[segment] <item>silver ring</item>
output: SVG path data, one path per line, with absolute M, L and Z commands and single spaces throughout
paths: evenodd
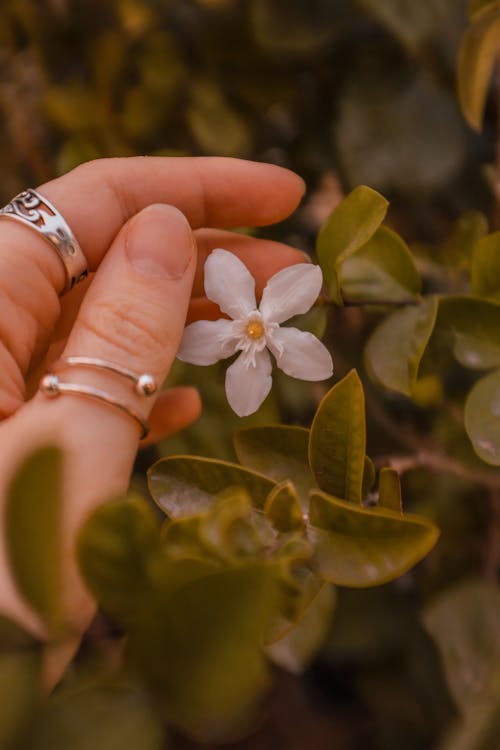
M 135 383 L 134 391 L 139 395 L 149 397 L 155 394 L 157 390 L 157 385 L 153 376 L 147 373 L 137 375 L 132 371 L 125 367 L 101 358 L 77 355 L 79 356 L 69 356 L 61 359 L 52 365 L 53 369 L 57 371 L 72 366 L 81 366 L 107 370 L 122 375 Z
M 113 396 L 106 392 L 88 385 L 64 382 L 60 381 L 58 376 L 52 373 L 48 373 L 42 379 L 40 383 L 40 389 L 43 394 L 50 398 L 54 398 L 64 394 L 71 394 L 88 398 L 116 407 L 133 419 L 141 427 L 141 434 L 140 439 L 146 437 L 149 431 L 147 421 L 142 417 L 131 407 L 114 398 Z
M 0 217 L 10 218 L 36 230 L 56 250 L 64 265 L 67 279 L 66 284 L 61 294 L 68 292 L 77 284 L 88 276 L 88 268 L 86 259 L 78 242 L 72 231 L 60 213 L 50 202 L 34 189 L 27 189 L 16 196 L 6 205 L 0 209 Z

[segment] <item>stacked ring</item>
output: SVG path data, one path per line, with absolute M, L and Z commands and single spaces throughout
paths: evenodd
M 74 383 L 63 380 L 58 376 L 57 371 L 76 366 L 82 366 L 110 371 L 125 377 L 134 382 L 134 390 L 139 396 L 150 397 L 158 390 L 154 377 L 147 373 L 137 375 L 128 369 L 122 366 L 104 359 L 85 356 L 71 356 L 59 360 L 53 367 L 54 372 L 47 373 L 40 382 L 40 391 L 50 398 L 55 398 L 63 394 L 71 394 L 96 400 L 119 409 L 137 422 L 142 431 L 141 439 L 147 435 L 149 430 L 147 420 L 128 404 L 122 402 L 107 392 L 85 384 Z

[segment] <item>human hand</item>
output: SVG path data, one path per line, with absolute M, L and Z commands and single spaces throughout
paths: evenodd
M 186 320 L 219 316 L 217 308 L 203 298 L 203 262 L 212 248 L 222 246 L 237 254 L 255 275 L 258 293 L 271 275 L 287 265 L 303 261 L 303 254 L 287 246 L 223 231 L 219 227 L 248 225 L 259 226 L 281 220 L 294 210 L 303 192 L 303 183 L 295 174 L 274 166 L 223 158 L 136 158 L 95 161 L 38 188 L 41 194 L 58 208 L 77 238 L 94 276 L 59 299 L 65 283 L 65 269 L 55 250 L 35 231 L 11 220 L 0 220 L 0 412 L 1 422 L 0 489 L 3 503 L 12 474 L 26 454 L 45 444 L 59 444 L 65 453 L 63 538 L 65 566 L 63 598 L 69 626 L 79 633 L 87 624 L 94 608 L 80 580 L 73 559 L 74 538 L 82 522 L 95 507 L 126 490 L 140 436 L 137 423 L 118 408 L 69 394 L 52 400 L 36 390 L 40 376 L 61 356 L 91 356 L 111 361 L 137 373 L 151 373 L 159 384 L 164 380 L 175 357 Z M 147 401 L 133 393 L 129 383 L 115 373 L 73 366 L 66 380 L 106 391 L 150 418 L 152 441 L 186 426 L 198 416 L 200 405 L 197 392 L 190 388 L 170 389 Z M 0 536 L 0 612 L 43 636 L 41 624 L 16 591 L 8 565 L 3 532 Z

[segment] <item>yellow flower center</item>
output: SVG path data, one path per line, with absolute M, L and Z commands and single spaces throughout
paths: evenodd
M 250 338 L 254 340 L 258 340 L 263 336 L 265 331 L 262 323 L 258 321 L 253 321 L 248 323 L 246 327 L 246 335 Z

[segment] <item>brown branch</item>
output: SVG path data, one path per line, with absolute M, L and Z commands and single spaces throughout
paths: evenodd
M 500 473 L 467 466 L 456 460 L 441 453 L 428 451 L 419 451 L 410 455 L 388 455 L 375 458 L 375 464 L 378 468 L 388 466 L 393 468 L 401 474 L 419 468 L 425 468 L 435 472 L 441 472 L 453 475 L 470 482 L 482 485 L 497 493 L 496 497 L 500 498 Z

